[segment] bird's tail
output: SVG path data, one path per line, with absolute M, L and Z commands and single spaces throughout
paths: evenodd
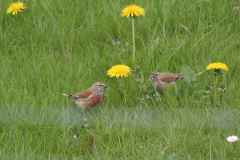
M 74 95 L 64 94 L 61 95 L 72 98 L 74 98 Z

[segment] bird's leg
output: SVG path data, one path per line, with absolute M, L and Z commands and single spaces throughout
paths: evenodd
M 83 111 L 84 115 L 83 120 L 84 122 L 82 124 L 82 128 L 86 128 L 85 127 L 89 126 L 88 123 L 86 123 L 88 120 L 87 114 L 86 113 L 87 111 L 84 107 Z
M 89 125 L 84 123 L 87 121 L 88 121 L 87 115 L 86 114 L 85 109 L 82 109 L 83 114 L 82 112 L 80 115 L 80 127 L 84 128 L 88 126 Z
M 74 138 L 77 138 L 81 136 L 81 134 L 77 128 L 75 128 L 75 133 Z
M 87 109 L 84 108 L 83 110 L 84 116 L 84 121 L 88 121 L 87 114 L 86 115 Z

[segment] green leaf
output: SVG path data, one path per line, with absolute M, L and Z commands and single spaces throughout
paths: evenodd
M 143 80 L 140 78 L 135 78 L 133 79 L 137 82 L 141 82 Z
M 114 55 L 115 63 L 115 65 L 122 64 L 124 64 L 118 56 Z
M 182 66 L 182 71 L 184 79 L 187 83 L 191 83 L 192 81 L 196 81 L 196 78 L 194 73 L 192 69 L 185 64 Z
M 167 92 L 171 94 L 174 93 L 178 93 L 179 87 L 182 85 L 183 81 L 181 80 L 176 81 L 174 84 L 173 84 L 168 87 L 164 92 L 165 94 Z
M 118 88 L 119 82 L 115 77 L 111 77 L 111 78 L 108 83 L 109 86 L 114 88 Z
M 182 24 L 180 23 L 179 23 L 188 33 L 192 35 L 188 28 Z
M 98 60 L 98 64 L 99 64 L 105 67 L 108 66 L 108 63 L 100 60 Z

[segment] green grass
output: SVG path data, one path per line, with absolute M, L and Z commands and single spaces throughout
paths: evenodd
M 189 0 L 181 1 L 133 1 L 138 5 L 145 9 L 146 15 L 138 17 L 135 21 L 136 47 L 136 65 L 132 59 L 132 37 L 131 18 L 121 17 L 122 9 L 133 3 L 130 2 L 105 0 L 101 1 L 86 0 L 52 1 L 24 0 L 27 7 L 21 14 L 13 16 L 5 12 L 12 1 L 0 1 L 0 58 L 1 62 L 0 73 L 0 159 L 7 159 L 235 159 L 240 159 L 239 142 L 232 143 L 226 142 L 226 137 L 233 135 L 239 135 L 240 110 L 239 67 L 240 55 L 239 35 L 240 27 L 239 12 L 232 9 L 237 4 L 233 1 L 222 0 L 216 1 L 193 1 Z M 163 95 L 157 95 L 149 79 L 150 73 L 154 71 L 180 73 L 183 64 L 187 65 L 196 73 L 204 71 L 209 63 L 220 61 L 228 65 L 229 71 L 223 71 L 218 80 L 223 83 L 226 89 L 219 99 L 219 107 L 215 107 L 214 98 L 214 75 L 210 71 L 196 77 L 195 88 L 186 83 L 177 94 L 174 88 L 170 89 Z M 76 93 L 89 87 L 94 83 L 99 81 L 103 82 L 110 87 L 105 91 L 105 98 L 102 104 L 88 115 L 89 121 L 84 123 L 82 109 L 77 108 L 73 101 L 61 95 L 63 93 Z M 117 78 L 110 78 L 105 74 L 109 68 L 117 64 L 124 64 L 132 68 L 132 72 L 130 76 L 122 80 L 125 91 L 124 97 L 119 93 L 121 89 Z M 115 35 L 119 36 L 120 46 L 113 45 Z M 76 127 L 81 134 L 79 138 L 73 138 Z M 90 124 L 85 129 L 81 126 L 86 123 Z

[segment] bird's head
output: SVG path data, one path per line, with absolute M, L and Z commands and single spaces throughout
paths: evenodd
M 105 88 L 109 87 L 108 86 L 101 82 L 97 82 L 93 84 L 90 89 L 92 92 L 98 95 L 102 95 Z
M 159 78 L 161 73 L 159 72 L 152 72 L 150 76 L 151 81 L 153 82 L 157 80 L 158 78 L 158 76 Z

